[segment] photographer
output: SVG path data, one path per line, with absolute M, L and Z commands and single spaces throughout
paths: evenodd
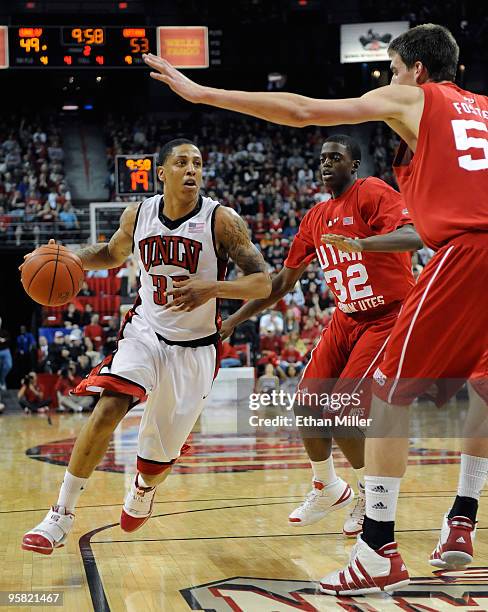
M 43 393 L 37 383 L 37 375 L 35 372 L 31 372 L 21 380 L 22 385 L 18 393 L 18 397 L 19 403 L 26 413 L 36 412 L 39 413 L 44 413 L 48 411 L 48 407 L 51 401 L 50 399 L 43 399 Z
M 58 402 L 58 408 L 57 412 L 63 412 L 67 409 L 73 412 L 82 412 L 84 408 L 89 408 L 92 404 L 92 397 L 76 396 L 70 396 L 70 391 L 76 387 L 81 382 L 81 378 L 77 373 L 77 368 L 76 363 L 70 362 L 68 367 L 61 370 L 58 380 L 55 386 L 55 390 L 57 394 Z

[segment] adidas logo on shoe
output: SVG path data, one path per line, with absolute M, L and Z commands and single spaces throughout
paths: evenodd
M 406 571 L 406 567 L 404 563 L 403 565 L 402 563 L 400 571 Z
M 372 491 L 378 493 L 388 493 L 388 491 L 384 486 L 380 485 L 373 487 Z
M 464 538 L 462 536 L 460 537 L 455 541 L 458 543 L 466 543 Z
M 378 504 L 373 505 L 373 508 L 376 509 L 387 509 L 387 507 L 381 502 L 376 503 Z

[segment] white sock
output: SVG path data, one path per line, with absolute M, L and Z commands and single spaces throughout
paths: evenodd
M 337 481 L 337 477 L 334 466 L 332 454 L 326 460 L 320 461 L 310 461 L 312 467 L 314 480 L 317 480 L 323 482 L 325 486 L 332 484 Z
M 374 476 L 365 475 L 365 482 L 366 506 L 366 516 L 372 520 L 384 522 L 391 521 L 395 521 L 396 510 L 400 487 L 401 478 Z
M 71 474 L 66 470 L 63 482 L 59 494 L 57 505 L 59 506 L 63 506 L 70 512 L 74 511 L 81 493 L 84 489 L 88 478 L 80 478 Z
M 353 468 L 353 470 L 355 474 L 356 480 L 358 484 L 358 489 L 363 491 L 365 486 L 364 481 L 364 467 L 361 468 L 357 469 Z
M 482 489 L 484 488 L 488 473 L 488 458 L 473 456 L 461 453 L 461 466 L 459 478 L 457 495 L 467 497 L 473 498 L 479 501 Z

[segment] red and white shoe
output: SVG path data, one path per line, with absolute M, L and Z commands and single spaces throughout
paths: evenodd
M 122 529 L 127 532 L 132 532 L 142 527 L 151 516 L 156 487 L 150 487 L 150 488 L 139 486 L 138 481 L 139 474 L 137 474 L 126 496 L 121 514 L 120 525 Z
M 288 519 L 289 525 L 298 527 L 310 525 L 315 523 L 322 519 L 331 512 L 337 510 L 346 506 L 352 502 L 354 498 L 354 494 L 350 485 L 339 477 L 333 484 L 326 486 L 320 481 L 313 480 L 313 489 L 307 495 L 303 503 L 290 514 Z
M 40 553 L 46 555 L 50 555 L 55 548 L 63 547 L 66 539 L 73 526 L 75 515 L 69 512 L 62 506 L 53 506 L 42 522 L 33 529 L 25 534 L 22 541 L 22 549 Z
M 359 482 L 358 485 L 358 494 L 356 500 L 356 502 L 348 512 L 343 528 L 343 535 L 350 538 L 355 537 L 361 533 L 363 529 L 363 524 L 366 510 L 365 489 Z
M 446 568 L 451 569 L 462 567 L 471 563 L 473 559 L 473 543 L 475 539 L 476 527 L 474 523 L 467 517 L 458 516 L 448 519 L 446 514 L 444 517 L 441 532 L 438 543 L 436 547 L 430 556 L 429 562 L 433 567 L 444 569 Z
M 390 592 L 403 588 L 409 584 L 409 574 L 401 557 L 397 550 L 397 544 L 393 542 L 385 545 L 376 551 L 371 548 L 358 536 L 357 541 L 351 552 L 349 563 L 344 570 L 333 572 L 321 579 L 319 585 L 320 591 L 326 594 L 338 596 L 346 596 L 375 593 L 383 591 Z

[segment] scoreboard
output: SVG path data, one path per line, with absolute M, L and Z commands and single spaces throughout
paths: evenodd
M 35 68 L 45 67 L 58 68 L 75 68 L 80 67 L 103 68 L 118 68 L 130 66 L 145 67 L 142 57 L 143 53 L 155 48 L 154 32 L 145 27 L 133 27 L 57 26 L 29 26 L 25 27 L 10 27 L 9 45 L 10 67 Z
M 161 27 L 84 25 L 54 26 L 31 25 L 27 26 L 0 26 L 0 67 L 21 68 L 125 68 L 129 67 L 146 68 L 141 55 L 147 52 L 156 53 L 172 62 L 177 68 L 207 68 L 210 63 L 208 32 L 206 26 L 159 26 Z M 213 45 L 212 56 L 212 65 L 220 64 L 220 41 L 216 40 Z
M 123 155 L 117 155 L 115 165 L 115 186 L 117 195 L 144 195 L 149 196 L 155 194 L 157 190 L 156 155 L 141 155 L 137 156 Z

